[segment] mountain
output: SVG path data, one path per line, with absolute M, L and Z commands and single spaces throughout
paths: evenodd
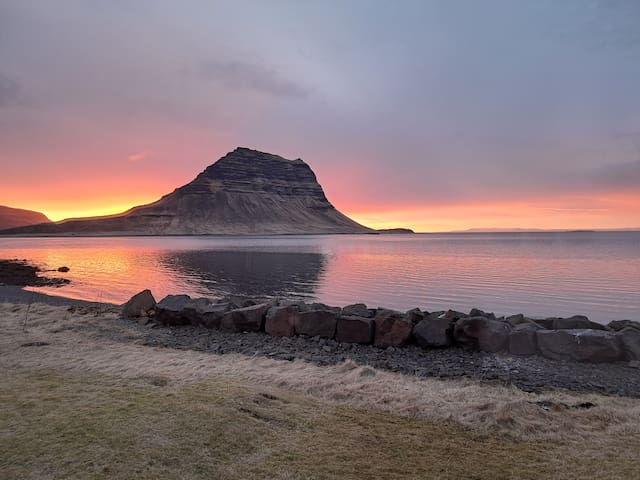
M 14 208 L 6 206 L 0 206 L 0 230 L 31 225 L 46 223 L 51 221 L 42 213 L 29 210 Z
M 5 234 L 78 234 L 97 235 L 102 234 L 167 235 L 190 234 L 285 234 L 318 233 L 368 233 L 374 231 L 355 222 L 337 210 L 327 199 L 311 168 L 302 159 L 288 160 L 276 155 L 238 147 L 207 168 L 192 181 L 151 204 L 135 207 L 121 214 L 87 219 L 71 219 L 51 224 L 20 228 L 1 232 Z

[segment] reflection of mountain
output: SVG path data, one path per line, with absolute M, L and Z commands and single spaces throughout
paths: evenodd
M 315 253 L 243 251 L 178 251 L 169 253 L 162 259 L 167 267 L 198 282 L 213 295 L 278 296 L 292 298 L 312 297 L 324 272 L 327 260 L 325 254 Z

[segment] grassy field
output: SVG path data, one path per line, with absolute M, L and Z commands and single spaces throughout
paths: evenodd
M 109 376 L 16 368 L 0 373 L 0 479 L 106 478 L 253 479 L 335 478 L 358 479 L 394 478 L 491 479 L 516 478 L 521 479 L 636 478 L 640 471 L 639 438 L 633 437 L 593 444 L 518 440 L 500 433 L 481 433 L 450 422 L 435 422 L 321 402 L 284 390 L 238 383 L 222 378 L 191 384 L 169 384 L 165 378 L 156 376 L 125 380 Z

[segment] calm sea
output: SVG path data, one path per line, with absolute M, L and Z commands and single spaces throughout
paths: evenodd
M 404 310 L 417 306 L 430 311 L 450 308 L 465 310 L 476 307 L 502 314 L 524 313 L 534 316 L 585 314 L 597 321 L 628 318 L 640 320 L 640 232 L 576 232 L 572 233 L 492 233 L 393 235 L 203 237 L 19 238 L 0 238 L 0 258 L 25 258 L 50 269 L 69 265 L 71 285 L 60 288 L 38 288 L 40 292 L 88 300 L 121 303 L 143 288 L 150 288 L 158 299 L 168 294 L 185 293 L 194 296 L 220 296 L 228 294 L 276 296 L 319 301 L 334 305 L 364 302 L 373 307 L 380 306 Z

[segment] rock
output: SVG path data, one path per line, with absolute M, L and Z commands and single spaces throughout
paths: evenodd
M 607 326 L 608 329 L 615 331 L 620 331 L 628 327 L 633 328 L 640 330 L 640 322 L 629 320 L 616 320 L 610 322 Z
M 266 333 L 273 336 L 290 337 L 295 334 L 295 325 L 299 312 L 299 306 L 295 305 L 290 305 L 288 306 L 279 306 L 271 307 L 266 315 L 265 328 Z
M 368 318 L 372 318 L 375 314 L 375 310 L 368 309 L 366 305 L 362 303 L 357 303 L 359 304 L 354 304 L 343 307 L 341 313 L 344 316 L 352 316 Z
M 363 317 L 342 315 L 337 318 L 336 341 L 344 343 L 350 343 L 369 344 L 373 341 L 374 331 L 374 322 L 372 319 Z
M 234 332 L 257 332 L 263 330 L 266 313 L 272 305 L 268 303 L 265 303 L 232 310 L 224 314 L 221 319 L 220 328 L 225 331 Z
M 185 307 L 191 299 L 188 295 L 168 295 L 155 305 L 155 309 L 156 311 L 155 320 L 166 325 L 185 325 L 190 324 L 190 318 L 185 315 L 183 311 Z
M 396 347 L 402 346 L 408 343 L 411 337 L 413 326 L 402 313 L 390 310 L 384 310 L 378 312 L 375 318 L 375 326 L 374 345 L 382 348 L 391 346 Z
M 544 356 L 556 360 L 572 360 L 588 362 L 612 362 L 624 359 L 624 353 L 620 339 L 615 333 L 600 330 L 584 329 L 565 329 L 563 330 L 537 330 L 536 337 L 539 352 Z
M 629 360 L 640 360 L 640 330 L 633 327 L 628 327 L 623 329 L 616 334 L 619 338 L 622 344 L 625 353 L 625 357 Z
M 405 318 L 414 326 L 424 319 L 424 315 L 419 308 L 415 308 L 410 310 L 405 313 Z
M 308 305 L 308 311 L 313 311 L 317 310 L 328 311 L 333 313 L 337 315 L 341 313 L 342 309 L 339 307 L 335 307 L 324 304 L 324 303 L 315 302 Z
M 508 343 L 508 350 L 510 354 L 522 356 L 527 355 L 533 355 L 537 353 L 537 338 L 536 331 L 544 329 L 533 322 L 516 325 L 509 334 Z
M 454 337 L 455 341 L 463 345 L 470 346 L 482 351 L 491 352 L 496 352 L 504 350 L 507 346 L 508 338 L 512 327 L 508 323 L 483 317 L 468 317 L 459 319 L 456 323 L 454 329 Z
M 452 345 L 452 337 L 453 323 L 443 317 L 435 316 L 437 317 L 429 316 L 414 326 L 412 334 L 417 344 L 424 348 L 445 347 Z
M 231 309 L 231 305 L 228 303 L 212 303 L 206 299 L 195 299 L 185 305 L 184 313 L 190 320 L 191 324 L 196 326 L 200 325 L 210 329 L 219 329 L 221 325 L 221 322 L 223 315 Z
M 580 315 L 575 315 L 568 318 L 558 318 L 554 319 L 552 326 L 552 330 L 573 329 L 583 329 L 602 330 L 606 330 L 605 326 L 601 324 L 590 321 L 586 316 Z
M 148 312 L 154 308 L 156 304 L 156 302 L 150 290 L 146 289 L 131 297 L 123 306 L 122 314 L 124 318 L 130 319 L 144 316 L 148 316 Z
M 478 316 L 492 319 L 496 319 L 495 314 L 493 313 L 487 313 L 480 309 L 474 308 L 472 310 L 471 308 L 469 315 L 470 317 L 474 317 Z
M 332 338 L 335 336 L 337 320 L 337 316 L 334 312 L 326 310 L 312 310 L 310 311 L 302 312 L 297 316 L 294 328 L 296 334 L 301 334 L 313 337 L 315 336 L 327 338 Z
M 534 322 L 541 326 L 543 328 L 549 330 L 553 330 L 554 328 L 554 322 L 559 318 L 555 317 L 549 317 L 551 318 L 539 319 L 534 319 Z
M 507 316 L 504 321 L 508 323 L 512 326 L 515 326 L 522 323 L 525 323 L 530 320 L 525 317 L 524 316 L 524 315 L 520 313 L 521 314 L 510 315 L 512 316 Z
M 190 324 L 194 326 L 199 326 L 202 324 L 199 312 L 211 304 L 210 300 L 206 298 L 196 298 L 190 300 L 184 304 L 182 313 L 185 317 L 189 319 Z
M 452 322 L 456 321 L 459 319 L 468 317 L 468 315 L 462 312 L 460 312 L 453 310 L 449 310 L 445 312 L 438 316 L 446 319 Z
M 58 272 L 65 273 L 70 271 L 70 268 L 66 266 L 62 266 L 57 269 Z

